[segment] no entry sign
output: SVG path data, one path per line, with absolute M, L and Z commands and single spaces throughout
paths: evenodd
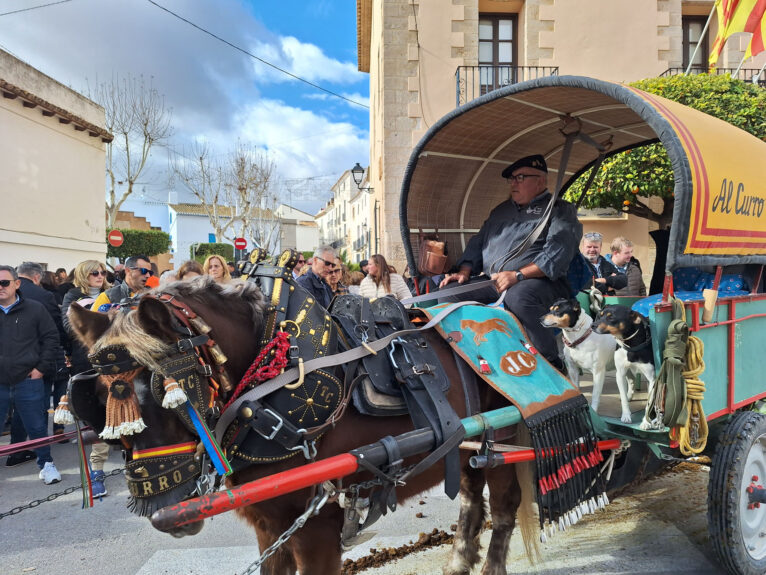
M 234 247 L 237 249 L 242 250 L 246 249 L 247 245 L 247 240 L 244 238 L 236 238 L 234 241 Z
M 122 232 L 118 229 L 114 229 L 109 232 L 107 239 L 109 244 L 114 247 L 118 247 L 122 245 L 124 241 L 124 237 Z

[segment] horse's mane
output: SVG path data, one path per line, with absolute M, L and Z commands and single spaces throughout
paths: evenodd
M 224 285 L 218 284 L 208 276 L 201 276 L 191 280 L 174 282 L 152 291 L 156 294 L 164 293 L 174 296 L 196 311 L 201 306 L 227 317 L 249 321 L 255 334 L 259 335 L 263 328 L 263 318 L 267 303 L 260 290 L 254 283 L 236 280 Z M 141 327 L 138 321 L 138 313 L 134 310 L 127 313 L 120 312 L 114 313 L 110 327 L 96 343 L 90 352 L 94 353 L 107 346 L 119 343 L 125 345 L 134 359 L 151 370 L 156 371 L 160 369 L 157 361 L 172 354 L 175 347 L 146 333 Z

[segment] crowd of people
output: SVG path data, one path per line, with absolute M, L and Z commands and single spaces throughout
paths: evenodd
M 0 389 L 0 430 L 4 434 L 10 432 L 10 444 L 49 436 L 49 414 L 63 396 L 70 376 L 91 369 L 86 350 L 74 335 L 69 319 L 70 306 L 77 305 L 93 311 L 106 312 L 112 308 L 133 300 L 152 288 L 171 281 L 187 281 L 206 274 L 219 283 L 229 282 L 237 275 L 233 263 L 218 255 L 211 255 L 202 264 L 193 260 L 185 262 L 175 270 L 167 270 L 159 276 L 157 267 L 146 255 L 136 254 L 110 269 L 103 261 L 87 260 L 79 263 L 69 273 L 63 268 L 47 272 L 40 263 L 24 262 L 17 266 L 0 265 Z M 40 477 L 46 485 L 60 482 L 61 476 L 53 461 L 50 445 L 10 454 L 5 463 L 8 468 L 36 460 Z M 89 460 L 93 497 L 106 496 L 104 465 L 109 455 L 109 446 L 101 441 L 92 445 Z M 64 426 L 52 423 L 52 435 L 64 434 Z

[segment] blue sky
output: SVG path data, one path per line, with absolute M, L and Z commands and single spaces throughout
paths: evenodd
M 147 196 L 162 199 L 168 187 L 165 173 L 169 155 L 188 148 L 196 142 L 206 142 L 217 154 L 225 154 L 239 139 L 269 153 L 283 182 L 284 201 L 313 214 L 329 196 L 329 186 L 356 162 L 368 164 L 368 75 L 357 71 L 355 2 L 344 0 L 158 0 L 154 2 L 235 45 L 295 75 L 360 104 L 356 105 L 289 77 L 198 30 L 146 0 L 73 0 L 56 5 L 0 16 L 0 47 L 64 84 L 82 92 L 119 74 L 149 77 L 171 109 L 174 134 L 167 146 L 154 150 L 151 169 L 142 183 Z M 0 14 L 44 4 L 53 0 L 2 0 Z

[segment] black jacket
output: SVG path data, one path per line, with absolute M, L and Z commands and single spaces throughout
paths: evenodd
M 0 310 L 0 385 L 7 385 L 22 382 L 35 367 L 44 374 L 50 374 L 54 368 L 57 351 L 59 347 L 59 339 L 55 324 L 43 305 L 33 300 L 28 300 L 19 293 L 20 301 L 15 304 L 7 314 Z
M 590 268 L 594 279 L 593 284 L 603 293 L 609 295 L 615 295 L 615 290 L 619 290 L 625 288 L 628 282 L 626 275 L 619 272 L 613 264 L 602 256 L 599 256 L 599 267 L 598 269 L 589 261 L 585 258 Z M 595 278 L 605 278 L 607 283 L 595 282 Z
M 70 350 L 70 339 L 68 334 L 63 327 L 61 312 L 55 297 L 52 293 L 28 279 L 21 276 L 19 292 L 25 299 L 37 301 L 43 305 L 50 315 L 57 329 L 61 346 L 68 355 Z
M 319 277 L 310 269 L 306 273 L 300 276 L 296 281 L 296 283 L 311 293 L 315 298 L 318 303 L 326 309 L 328 308 L 333 297 L 332 291 L 329 285 Z
M 68 312 L 71 305 L 81 299 L 89 296 L 76 287 L 72 287 L 64 296 L 61 312 L 63 325 L 71 337 L 72 349 L 70 356 L 71 368 L 71 374 L 77 374 L 92 368 L 87 357 L 88 351 L 77 339 L 73 332 L 69 321 Z

